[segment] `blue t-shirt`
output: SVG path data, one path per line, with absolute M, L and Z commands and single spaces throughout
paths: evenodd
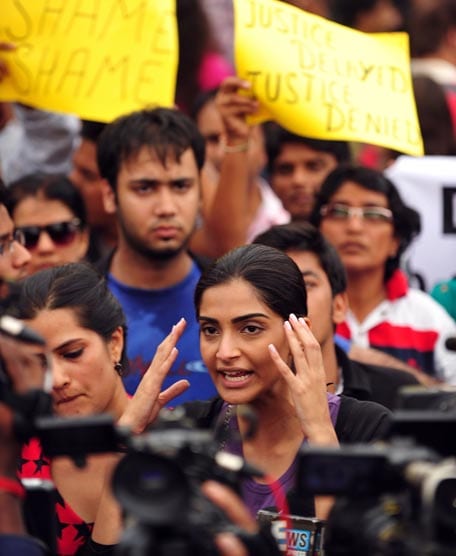
M 120 302 L 126 315 L 127 323 L 127 354 L 129 362 L 129 372 L 124 378 L 124 383 L 128 393 L 133 394 L 150 363 L 160 342 L 169 334 L 173 325 L 183 316 L 188 324 L 177 345 L 179 352 L 176 360 L 163 384 L 164 389 L 180 379 L 189 379 L 190 388 L 170 403 L 171 407 L 187 401 L 208 399 L 216 395 L 216 390 L 201 357 L 199 346 L 199 325 L 196 319 L 193 301 L 194 290 L 200 275 L 198 268 L 194 262 L 190 272 L 178 285 L 161 289 L 143 289 L 124 285 L 115 279 L 110 273 L 107 277 L 109 288 Z

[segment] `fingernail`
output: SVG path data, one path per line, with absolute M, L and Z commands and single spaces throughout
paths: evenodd
M 274 353 L 277 353 L 277 351 L 274 345 L 273 344 L 269 344 L 268 347 L 269 350 Z
M 292 330 L 292 327 L 289 321 L 285 321 L 284 323 L 284 327 L 289 330 Z
M 306 320 L 302 317 L 301 317 L 298 319 L 300 323 L 304 326 L 307 326 L 307 324 Z
M 291 313 L 289 317 L 290 320 L 295 322 L 299 321 L 298 320 L 295 314 L 293 313 Z

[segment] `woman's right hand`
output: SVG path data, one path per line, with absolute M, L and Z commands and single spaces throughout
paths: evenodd
M 176 345 L 186 326 L 186 321 L 182 318 L 172 329 L 168 335 L 157 348 L 155 355 L 125 411 L 118 421 L 118 425 L 130 428 L 133 433 L 141 434 L 156 418 L 160 410 L 173 399 L 188 389 L 190 383 L 186 380 L 179 380 L 164 391 L 161 391 L 163 381 L 168 373 L 176 358 L 178 353 Z

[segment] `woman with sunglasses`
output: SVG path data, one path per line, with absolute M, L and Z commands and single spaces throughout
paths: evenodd
M 25 246 L 32 255 L 27 268 L 28 274 L 32 274 L 39 270 L 71 262 L 76 262 L 84 259 L 88 250 L 89 236 L 84 201 L 77 189 L 68 178 L 62 175 L 50 175 L 35 173 L 24 177 L 10 184 L 9 191 L 8 207 L 17 231 L 23 235 Z
M 456 384 L 456 355 L 445 348 L 445 340 L 456 335 L 456 323 L 426 292 L 408 287 L 406 275 L 401 269 L 401 257 L 420 230 L 420 216 L 415 210 L 405 204 L 393 183 L 379 171 L 359 166 L 341 166 L 328 175 L 321 188 L 310 220 L 336 248 L 346 268 L 348 283 L 347 289 L 350 309 L 345 322 L 338 326 L 337 332 L 364 347 L 370 346 L 388 353 L 421 370 L 440 381 Z

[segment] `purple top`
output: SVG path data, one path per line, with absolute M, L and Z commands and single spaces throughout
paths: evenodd
M 242 488 L 242 496 L 244 501 L 254 517 L 256 517 L 258 510 L 276 506 L 276 498 L 269 485 L 256 482 L 252 479 L 248 478 L 243 481 Z M 243 456 L 242 445 L 239 439 L 239 430 L 235 412 L 232 412 L 227 423 L 228 431 L 228 435 L 231 440 L 227 441 L 224 449 L 228 452 Z M 279 483 L 286 494 L 294 487 L 296 477 L 297 453 L 291 465 L 279 479 Z M 336 422 L 340 405 L 340 400 L 339 396 L 327 393 L 328 402 L 331 420 L 334 427 Z M 222 409 L 222 415 L 229 413 L 229 406 L 225 402 Z

